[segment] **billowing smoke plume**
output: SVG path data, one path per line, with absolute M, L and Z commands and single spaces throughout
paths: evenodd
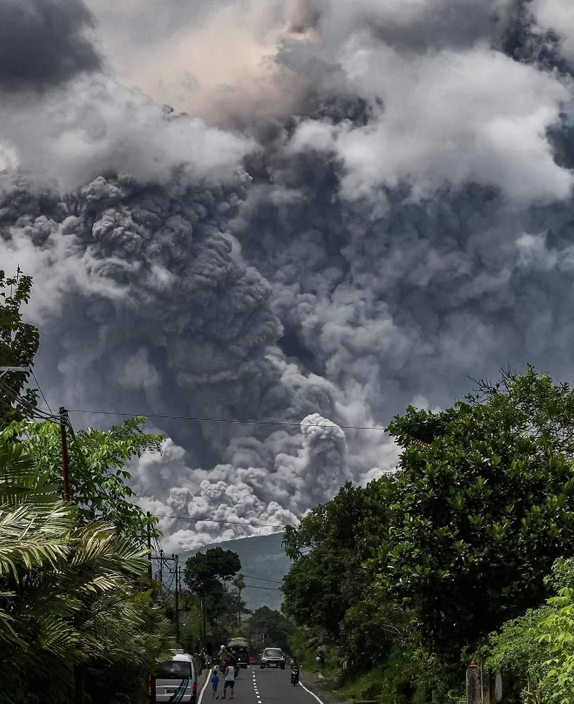
M 9 79 L 0 82 L 0 149 L 7 167 L 0 179 L 0 259 L 3 269 L 19 267 L 36 278 L 31 314 L 43 331 L 37 374 L 54 406 L 156 415 L 149 425 L 168 435 L 162 457 L 144 457 L 133 465 L 134 484 L 143 505 L 161 516 L 168 550 L 196 547 L 216 539 L 262 534 L 298 519 L 348 481 L 364 483 L 395 465 L 396 448 L 379 428 L 408 404 L 441 408 L 469 390 L 469 376 L 495 375 L 499 366 L 532 362 L 570 380 L 574 334 L 574 231 L 571 218 L 574 157 L 572 39 L 558 3 L 548 0 L 416 0 L 387 0 L 200 3 L 173 5 L 146 0 L 148 13 L 132 0 L 91 0 L 110 72 L 89 76 L 75 60 L 79 25 L 71 25 L 58 50 L 62 65 L 77 67 L 61 80 L 40 79 L 41 92 L 13 91 L 18 82 L 8 62 L 0 67 Z M 210 46 L 223 45 L 232 53 L 211 78 L 191 75 Z M 75 413 L 75 425 L 104 424 L 110 417 Z M 136 68 L 147 35 L 153 67 Z M 242 53 L 252 62 L 234 74 L 233 55 Z M 36 2 L 39 8 L 60 7 L 54 2 Z M 175 112 L 153 101 L 174 102 Z M 179 59 L 171 62 L 170 41 Z M 163 76 L 151 87 L 148 76 Z
M 288 454 L 294 445 L 283 431 L 274 432 L 262 442 L 255 442 L 253 438 L 236 444 L 229 463 L 220 464 L 209 470 L 193 470 L 185 465 L 185 451 L 171 442 L 166 443 L 162 457 L 146 455 L 139 464 L 137 491 L 144 497 L 154 493 L 159 474 L 167 486 L 173 486 L 166 501 L 145 500 L 144 505 L 159 516 L 180 516 L 165 519 L 166 530 L 171 535 L 167 545 L 179 544 L 183 549 L 192 549 L 203 543 L 275 531 L 277 526 L 293 524 L 307 511 L 334 494 L 342 484 L 353 479 L 346 463 L 344 433 L 338 426 L 316 414 L 311 414 L 301 421 L 302 447 L 294 454 Z M 185 519 L 189 515 L 193 529 Z M 202 521 L 206 516 L 212 520 Z
M 65 82 L 82 72 L 90 72 L 100 68 L 101 62 L 100 56 L 84 33 L 93 26 L 92 15 L 82 0 L 0 0 L 0 89 L 16 91 L 24 89 L 42 89 L 55 86 Z

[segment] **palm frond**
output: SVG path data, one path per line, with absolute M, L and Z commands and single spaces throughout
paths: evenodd
M 27 505 L 21 505 L 12 509 L 0 506 L 0 577 L 10 572 L 15 580 L 19 580 L 19 569 L 23 567 L 28 570 L 47 564 L 55 568 L 60 561 L 65 560 L 70 551 L 69 540 L 70 533 L 73 528 L 73 517 L 68 507 L 55 504 L 49 512 L 36 513 L 35 508 Z

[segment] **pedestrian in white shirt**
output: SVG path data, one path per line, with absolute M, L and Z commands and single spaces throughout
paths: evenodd
M 226 699 L 226 694 L 228 687 L 230 691 L 230 699 L 234 699 L 234 689 L 235 673 L 235 669 L 234 664 L 228 664 L 225 670 L 224 679 L 224 690 L 223 694 L 222 699 Z

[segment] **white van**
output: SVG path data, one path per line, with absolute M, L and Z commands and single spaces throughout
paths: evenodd
M 166 702 L 186 702 L 196 704 L 197 698 L 197 671 L 193 656 L 180 650 L 171 659 L 160 664 L 156 669 L 156 674 L 154 678 L 155 688 L 152 683 L 150 701 L 154 704 Z

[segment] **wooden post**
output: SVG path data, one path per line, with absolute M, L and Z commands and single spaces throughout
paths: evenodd
M 61 435 L 62 457 L 63 492 L 63 496 L 64 502 L 68 502 L 70 499 L 69 482 L 69 476 L 68 455 L 66 430 L 67 412 L 65 408 L 61 406 L 60 411 L 60 427 Z
M 152 558 L 151 535 L 151 514 L 148 510 L 147 514 L 147 541 L 148 563 L 148 570 L 147 572 L 150 583 L 152 580 Z
M 175 620 L 176 640 L 176 644 L 178 648 L 180 645 L 180 635 L 179 612 L 179 590 L 180 586 L 179 581 L 179 556 L 175 554 Z
M 492 700 L 491 675 L 489 670 L 484 668 L 483 664 L 481 662 L 479 669 L 480 669 L 481 683 L 481 698 L 482 704 L 492 704 Z
M 476 664 L 471 663 L 466 673 L 466 704 L 481 704 L 481 690 L 480 671 Z
M 503 697 L 503 681 L 501 672 L 497 670 L 495 677 L 495 700 L 498 704 L 502 701 Z

